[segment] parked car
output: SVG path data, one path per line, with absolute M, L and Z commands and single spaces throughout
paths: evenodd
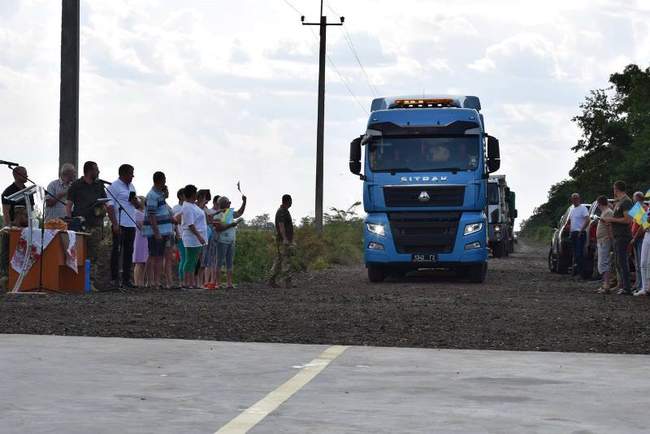
M 548 255 L 548 267 L 551 272 L 563 274 L 567 274 L 572 267 L 573 261 L 573 250 L 570 235 L 570 214 L 572 207 L 570 205 L 560 219 L 558 226 L 555 230 L 552 237 L 551 244 Z M 588 261 L 587 255 L 584 255 L 585 261 L 584 266 L 589 261 L 590 264 L 588 267 L 583 267 L 583 278 L 588 270 L 589 277 L 593 271 L 593 255 Z M 590 204 L 584 204 L 590 211 L 593 205 Z M 587 251 L 587 243 L 585 243 L 585 254 Z

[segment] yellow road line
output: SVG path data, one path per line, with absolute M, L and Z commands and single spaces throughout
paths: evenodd
M 318 357 L 307 364 L 293 377 L 243 412 L 220 429 L 214 434 L 233 434 L 246 433 L 276 409 L 283 403 L 307 384 L 321 372 L 334 360 L 342 354 L 349 347 L 343 346 L 331 346 L 319 355 Z

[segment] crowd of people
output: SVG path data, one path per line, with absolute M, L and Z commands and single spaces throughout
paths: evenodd
M 111 279 L 108 290 L 120 289 L 124 291 L 136 288 L 188 288 L 199 289 L 235 288 L 233 277 L 238 226 L 246 209 L 247 197 L 242 194 L 240 208 L 234 209 L 228 196 L 211 195 L 210 189 L 199 189 L 191 183 L 176 192 L 178 202 L 173 206 L 168 205 L 169 193 L 165 174 L 160 171 L 153 173 L 153 185 L 145 196 L 138 196 L 133 184 L 134 166 L 125 163 L 119 167 L 117 179 L 111 183 L 101 180 L 99 167 L 94 161 L 87 161 L 83 166 L 83 175 L 77 179 L 75 166 L 66 163 L 61 167 L 59 178 L 51 182 L 46 189 L 44 221 L 61 220 L 68 223 L 70 228 L 82 230 L 86 233 L 87 256 L 91 265 L 91 288 L 96 291 L 97 263 L 101 243 L 104 237 L 105 219 L 109 219 L 112 236 L 110 267 Z M 277 255 L 269 275 L 268 285 L 293 287 L 291 257 L 294 248 L 293 223 L 289 210 L 292 205 L 292 196 L 285 194 L 275 216 L 276 242 Z M 2 208 L 5 227 L 26 227 L 26 200 L 12 201 L 6 197 L 25 188 L 29 180 L 26 168 L 19 166 L 13 169 L 14 182 L 2 192 Z M 7 276 L 9 259 L 8 238 L 3 236 L 0 273 Z M 226 280 L 221 282 L 224 268 Z
M 650 225 L 647 224 L 649 211 L 643 191 L 634 193 L 632 199 L 627 195 L 625 181 L 616 181 L 613 185 L 613 200 L 609 200 L 606 196 L 599 196 L 595 204 L 600 212 L 591 214 L 597 216 L 596 241 L 597 270 L 602 279 L 600 287 L 595 290 L 600 294 L 614 293 L 621 295 L 645 296 L 650 294 Z M 569 215 L 570 225 L 570 237 L 572 245 L 574 263 L 573 270 L 574 275 L 582 274 L 587 230 L 591 222 L 589 218 L 590 212 L 582 202 L 579 193 L 574 193 L 571 197 L 572 204 Z M 635 267 L 635 275 L 631 273 L 630 263 Z

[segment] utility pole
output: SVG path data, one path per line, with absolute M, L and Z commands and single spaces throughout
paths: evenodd
M 304 23 L 305 17 L 301 17 L 302 24 L 310 26 L 319 26 L 320 34 L 319 67 L 317 135 L 316 164 L 316 183 L 315 206 L 315 225 L 318 232 L 322 234 L 323 226 L 323 173 L 324 169 L 323 165 L 324 161 L 324 114 L 325 92 L 325 72 L 326 50 L 326 36 L 327 26 L 342 26 L 344 22 L 344 17 L 340 17 L 340 22 L 336 23 L 327 23 L 327 17 L 323 15 L 323 0 L 321 0 L 320 9 L 320 22 L 316 23 Z
M 80 48 L 80 0 L 62 0 L 61 50 L 60 93 L 60 117 L 59 140 L 59 168 L 65 163 L 72 163 L 79 172 L 78 162 L 79 138 L 79 70 Z

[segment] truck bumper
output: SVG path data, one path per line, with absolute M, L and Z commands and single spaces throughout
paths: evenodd
M 414 262 L 412 253 L 398 253 L 395 243 L 388 218 L 385 213 L 368 214 L 364 226 L 364 254 L 366 265 L 373 264 L 403 269 L 438 268 L 451 268 L 486 262 L 488 257 L 487 226 L 484 212 L 463 212 L 460 218 L 453 248 L 450 252 L 417 252 L 428 254 L 436 254 L 438 259 L 434 262 Z M 465 235 L 464 230 L 466 226 L 475 223 L 482 223 L 481 229 L 476 232 Z M 377 231 L 377 225 L 383 227 L 383 235 Z M 369 226 L 374 227 L 374 231 L 369 230 Z

